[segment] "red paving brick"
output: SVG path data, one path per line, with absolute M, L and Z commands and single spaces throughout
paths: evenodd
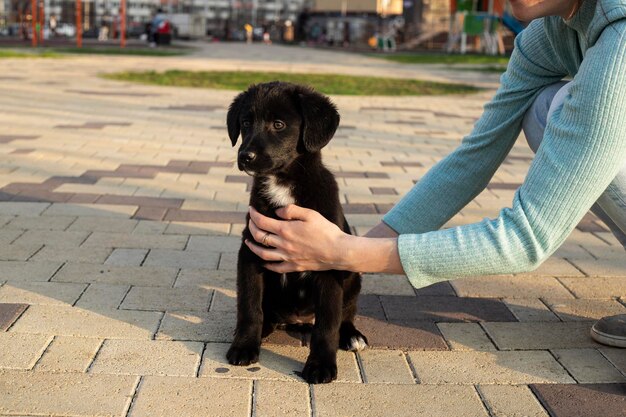
M 130 173 L 112 171 L 104 170 L 89 170 L 84 173 L 80 176 L 87 178 L 93 178 L 98 179 L 106 177 L 114 178 L 112 177 L 125 178 L 141 178 L 150 179 L 154 178 L 154 173 L 146 172 L 140 172 L 138 171 Z
M 348 204 L 344 204 L 343 207 L 344 213 L 349 214 L 376 214 L 377 212 L 376 208 L 374 204 L 358 203 L 352 203 Z
M 370 106 L 368 107 L 362 107 L 358 110 L 361 111 L 393 111 L 398 112 L 396 111 L 408 112 L 431 113 L 433 113 L 429 110 L 428 110 L 416 108 L 396 107 Z
M 308 345 L 308 340 L 310 340 L 310 331 L 308 332 L 295 331 L 291 329 L 277 329 L 262 341 L 263 344 L 285 345 L 288 346 L 304 346 Z
M 132 205 L 165 208 L 180 208 L 184 201 L 183 199 L 171 198 L 150 197 L 134 196 L 112 195 L 103 195 L 95 202 L 98 204 L 127 205 Z
M 396 166 L 403 167 L 421 167 L 424 165 L 423 164 L 419 162 L 409 161 L 381 161 L 380 164 L 384 167 L 392 167 Z
M 246 190 L 248 193 L 251 189 L 251 187 L 253 182 L 253 178 L 249 176 L 243 175 L 227 175 L 225 178 L 225 183 L 241 183 L 246 184 Z
M 96 202 L 101 196 L 100 194 L 86 193 L 81 193 L 79 194 L 74 194 L 74 196 L 67 201 L 68 203 L 83 204 L 92 204 Z
M 389 187 L 370 187 L 370 190 L 373 195 L 398 195 L 397 190 L 396 192 L 395 188 Z
M 378 203 L 374 205 L 378 214 L 385 214 L 389 211 L 390 211 L 394 204 L 389 203 L 387 204 L 380 204 Z
M 64 176 L 53 176 L 42 183 L 53 189 L 59 186 L 66 184 L 94 184 L 98 181 L 93 177 L 81 176 L 76 177 Z
M 591 213 L 587 213 L 579 223 L 576 228 L 581 231 L 590 233 L 595 232 L 610 232 L 597 217 Z
M 192 210 L 170 209 L 166 214 L 164 221 L 197 222 L 220 223 L 245 224 L 245 212 L 227 211 L 214 211 Z
M 11 154 L 27 154 L 31 153 L 35 151 L 35 149 L 31 148 L 23 148 L 21 149 L 17 149 L 11 152 Z
M 493 183 L 488 184 L 487 188 L 489 189 L 496 190 L 514 190 L 518 189 L 521 185 L 520 183 L 510 183 L 506 182 L 500 183 L 495 182 Z
M 74 197 L 75 193 L 65 193 L 55 192 L 44 190 L 34 190 L 30 191 L 23 191 L 18 193 L 12 200 L 18 202 L 53 202 L 66 203 Z
M 358 330 L 366 336 L 368 340 L 368 345 L 372 348 L 418 350 L 448 350 L 448 347 L 437 327 L 435 323 L 424 321 L 401 321 L 389 322 L 375 318 L 360 315 L 355 319 L 355 324 Z
M 165 216 L 167 212 L 167 208 L 157 207 L 140 207 L 133 216 L 133 219 L 142 220 L 161 221 Z
M 381 302 L 382 296 L 369 294 L 359 296 L 358 305 L 358 315 L 355 322 L 357 327 L 368 339 L 369 345 L 374 348 L 395 349 L 426 350 L 447 350 L 448 347 L 433 320 L 411 320 L 411 316 L 399 318 L 395 320 L 388 320 Z M 407 298 L 417 298 L 415 297 L 403 297 Z
M 100 130 L 108 126 L 131 126 L 132 124 L 128 122 L 86 122 L 81 125 L 73 125 L 69 124 L 57 125 L 53 127 L 56 129 L 93 129 Z
M 0 201 L 4 202 L 11 201 L 12 201 L 15 196 L 15 194 L 11 193 L 3 192 L 5 191 L 0 191 Z
M 529 386 L 552 417 L 611 417 L 626 416 L 626 383 L 616 383 L 614 384 L 536 384 Z
M 450 283 L 448 281 L 444 281 L 426 287 L 420 288 L 415 290 L 416 294 L 420 296 L 455 296 L 457 295 Z
M 339 172 L 334 172 L 335 178 L 369 178 L 388 179 L 389 177 L 388 173 L 378 172 L 354 171 L 341 171 Z
M 149 110 L 166 110 L 187 111 L 192 111 L 205 112 L 217 110 L 222 109 L 222 106 L 204 105 L 199 105 L 187 104 L 189 105 L 172 106 L 172 105 L 165 107 L 150 107 Z
M 385 121 L 385 123 L 392 124 L 396 124 L 415 125 L 423 125 L 427 124 L 423 121 L 417 120 L 388 120 L 390 121 Z
M 106 96 L 132 97 L 147 97 L 162 96 L 162 94 L 152 93 L 144 93 L 122 92 L 124 91 L 118 92 L 105 91 L 89 90 L 77 90 L 69 89 L 64 92 L 74 93 L 83 95 Z
M 443 322 L 493 321 L 498 322 L 513 322 L 517 321 L 505 304 L 496 299 L 460 297 L 420 296 L 413 297 L 407 296 L 381 296 L 381 301 L 388 320 L 401 320 Z
M 387 320 L 380 300 L 380 296 L 368 294 L 369 295 L 360 295 L 358 299 L 358 313 L 361 315 L 381 320 Z
M 18 304 L 4 303 L 0 303 L 0 332 L 6 331 L 25 310 L 29 306 L 26 304 Z
M 34 140 L 38 138 L 39 138 L 39 136 L 31 135 L 0 135 L 0 144 L 5 144 L 10 143 L 14 141 L 21 140 Z

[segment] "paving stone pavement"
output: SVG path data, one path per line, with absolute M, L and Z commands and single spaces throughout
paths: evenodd
M 521 275 L 468 278 L 414 290 L 403 275 L 365 275 L 357 325 L 369 337 L 371 348 L 357 354 L 339 352 L 339 379 L 332 384 L 312 387 L 302 382 L 299 374 L 307 355 L 306 336 L 279 331 L 265 340 L 258 365 L 231 367 L 224 358 L 235 323 L 235 262 L 248 199 L 249 178 L 237 171 L 225 127 L 226 109 L 236 92 L 134 85 L 97 78 L 99 72 L 133 69 L 249 69 L 370 74 L 477 82 L 489 88 L 474 95 L 439 97 L 333 97 L 342 115 L 342 125 L 324 153 L 325 163 L 336 173 L 348 219 L 357 235 L 365 233 L 431 166 L 456 147 L 480 115 L 483 104 L 492 96 L 498 79 L 483 74 L 444 70 L 436 66 L 401 66 L 367 57 L 297 48 L 213 44 L 186 58 L 89 57 L 37 60 L 1 60 L 4 78 L 0 78 L 0 385 L 0 415 L 129 416 L 525 416 L 626 415 L 626 352 L 594 344 L 588 333 L 595 318 L 626 311 L 626 257 L 622 248 L 598 219 L 588 214 L 559 251 L 535 271 Z M 522 136 L 485 190 L 445 227 L 478 221 L 509 205 L 533 158 Z

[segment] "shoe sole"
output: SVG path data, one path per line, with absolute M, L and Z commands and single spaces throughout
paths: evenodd
M 616 336 L 612 335 L 599 331 L 592 327 L 591 331 L 590 331 L 592 339 L 599 343 L 604 345 L 622 348 L 626 348 L 626 338 Z

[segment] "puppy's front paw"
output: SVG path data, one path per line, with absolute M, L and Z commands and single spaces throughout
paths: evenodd
M 252 363 L 258 362 L 259 354 L 260 350 L 260 346 L 242 346 L 233 344 L 229 349 L 226 356 L 230 364 L 240 366 L 246 366 Z
M 337 366 L 335 361 L 322 361 L 309 358 L 304 367 L 302 372 L 302 376 L 309 384 L 327 383 L 331 382 L 337 378 Z

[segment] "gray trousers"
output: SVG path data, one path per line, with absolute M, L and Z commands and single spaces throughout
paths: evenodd
M 569 92 L 569 83 L 564 81 L 546 87 L 538 96 L 525 115 L 523 122 L 523 130 L 531 149 L 536 153 L 542 141 L 546 123 L 552 113 L 562 105 Z M 626 160 L 624 165 L 615 178 L 591 208 L 592 212 L 603 221 L 616 237 L 621 244 L 626 248 Z

